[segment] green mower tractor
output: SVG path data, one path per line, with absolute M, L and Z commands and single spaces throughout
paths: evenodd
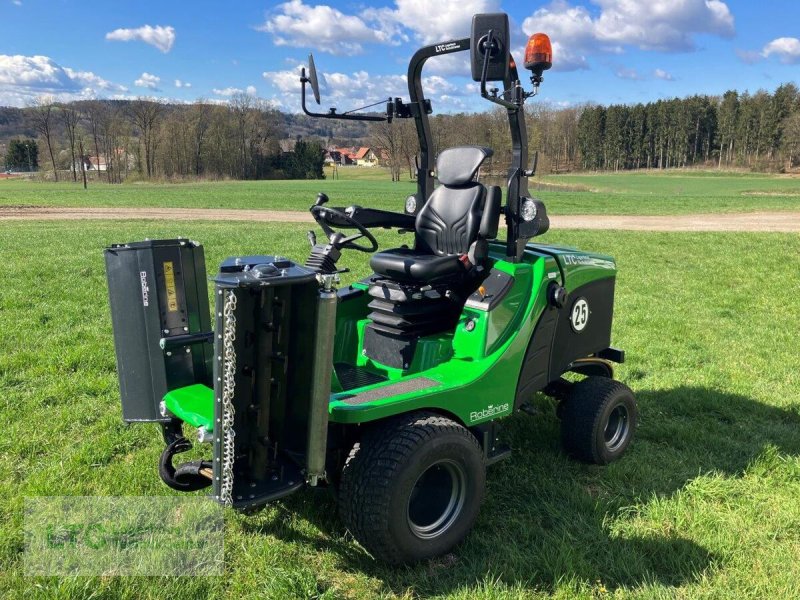
M 402 564 L 445 554 L 469 534 L 485 493 L 485 467 L 511 456 L 512 449 L 500 440 L 500 420 L 528 406 L 537 391 L 557 399 L 565 451 L 580 460 L 604 465 L 618 458 L 630 444 L 638 418 L 633 392 L 613 379 L 612 362 L 623 363 L 625 353 L 610 346 L 616 269 L 614 258 L 571 248 L 529 242 L 550 227 L 544 204 L 528 193 L 529 163 L 523 105 L 535 93 L 552 61 L 549 38 L 541 33 L 530 37 L 524 64 L 531 72 L 532 92 L 524 89 L 511 53 L 507 14 L 474 15 L 471 36 L 421 48 L 412 57 L 408 71 L 409 101 L 388 98 L 385 116 L 347 111 L 310 112 L 305 103 L 307 86 L 319 103 L 319 90 L 313 57 L 300 79 L 303 111 L 317 118 L 380 121 L 413 118 L 419 140 L 417 189 L 398 213 L 357 206 L 334 208 L 321 193 L 310 211 L 326 236 L 319 244 L 310 232 L 311 252 L 304 266 L 275 254 L 228 258 L 214 277 L 213 331 L 202 246 L 187 239 L 144 241 L 112 246 L 105 251 L 124 420 L 160 423 L 166 445 L 159 464 L 160 477 L 174 490 L 193 491 L 209 487 L 214 500 L 245 512 L 313 485 L 335 489 L 341 517 L 348 529 L 376 559 Z M 481 97 L 506 109 L 513 149 L 504 203 L 500 187 L 482 185 L 476 178 L 491 149 L 477 146 L 442 149 L 434 158 L 428 115 L 433 111 L 422 90 L 422 68 L 430 57 L 470 50 L 472 77 L 480 83 Z M 370 253 L 371 277 L 337 290 L 340 257 L 347 249 Z M 379 251 L 373 228 L 396 228 L 409 235 L 408 245 Z M 206 459 L 175 464 L 175 457 L 193 446 L 183 435 L 184 423 L 195 428 Z M 486 86 L 501 81 L 503 92 Z

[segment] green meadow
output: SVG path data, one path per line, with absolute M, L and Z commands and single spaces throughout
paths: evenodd
M 393 183 L 384 169 L 350 167 L 339 169 L 339 178 L 322 180 L 300 181 L 243 181 L 164 183 L 128 183 L 119 185 L 91 182 L 87 191 L 73 182 L 46 183 L 16 179 L 0 179 L 0 206 L 95 207 L 153 207 L 287 210 L 306 211 L 319 191 L 329 194 L 333 206 L 361 205 L 390 210 L 401 210 L 406 196 L 414 192 L 416 186 L 406 179 Z M 800 177 L 705 171 L 682 171 L 665 173 L 656 171 L 639 173 L 556 176 L 531 179 L 531 191 L 546 201 L 550 214 L 612 214 L 641 215 L 800 210 Z
M 0 222 L 0 260 L 4 266 L 0 291 L 0 520 L 0 597 L 9 598 L 494 598 L 796 598 L 800 579 L 800 381 L 797 366 L 797 324 L 800 320 L 797 260 L 800 236 L 745 233 L 718 234 L 551 231 L 543 239 L 615 255 L 619 266 L 613 343 L 628 353 L 617 375 L 636 391 L 642 416 L 636 440 L 624 458 L 606 468 L 580 464 L 562 454 L 553 402 L 544 396 L 534 399 L 538 415 L 519 414 L 503 422 L 514 455 L 489 469 L 487 498 L 474 531 L 451 555 L 428 563 L 394 569 L 375 562 L 350 536 L 336 516 L 336 504 L 326 491 L 302 491 L 253 515 L 226 513 L 224 577 L 29 577 L 24 572 L 23 512 L 26 496 L 174 496 L 159 480 L 156 465 L 163 444 L 155 425 L 125 426 L 121 418 L 102 252 L 109 243 L 182 235 L 203 242 L 209 269 L 234 254 L 278 253 L 305 260 L 307 226 L 251 223 L 51 222 Z M 0 203 L 21 205 L 172 206 L 303 209 L 322 188 L 334 199 L 395 208 L 411 186 L 382 181 L 341 181 L 91 186 L 88 195 L 76 186 L 0 181 Z M 800 180 L 756 176 L 643 175 L 575 176 L 547 180 L 593 191 L 543 192 L 551 212 L 646 213 L 795 208 Z M 367 255 L 350 252 L 340 262 L 352 268 L 348 281 L 368 274 Z M 400 244 L 397 232 L 379 233 L 382 248 Z

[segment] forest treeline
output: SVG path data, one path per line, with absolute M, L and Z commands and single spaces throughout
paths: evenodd
M 133 176 L 145 179 L 210 178 L 252 179 L 299 178 L 322 178 L 323 148 L 319 140 L 295 141 L 289 151 L 283 151 L 280 141 L 286 136 L 285 116 L 253 96 L 238 94 L 225 104 L 212 104 L 200 101 L 187 105 L 171 104 L 144 99 L 125 101 L 82 101 L 63 104 L 41 98 L 34 106 L 0 113 L 0 128 L 8 135 L 12 130 L 18 132 L 18 138 L 31 137 L 38 141 L 38 166 L 56 179 L 66 177 L 76 181 L 82 177 L 82 168 L 97 171 L 97 176 L 111 183 L 118 183 Z M 19 149 L 25 139 L 10 139 L 6 156 L 23 157 Z M 20 160 L 20 164 L 8 165 L 24 171 L 31 161 Z
M 554 173 L 578 170 L 616 170 L 693 167 L 744 168 L 760 171 L 783 171 L 800 166 L 800 93 L 794 84 L 784 84 L 771 93 L 763 91 L 752 94 L 729 91 L 721 97 L 701 96 L 628 105 L 590 105 L 562 108 L 536 102 L 527 106 L 529 149 L 539 153 L 539 173 Z M 440 115 L 432 119 L 435 145 L 440 148 L 467 143 L 485 144 L 495 149 L 493 163 L 501 173 L 510 162 L 509 136 L 505 112 L 499 111 L 466 115 Z
M 322 155 L 326 147 L 369 146 L 378 151 L 395 180 L 404 170 L 413 177 L 418 146 L 413 121 L 396 119 L 392 125 L 318 119 L 279 112 L 257 98 L 240 93 L 225 104 L 197 103 L 174 105 L 145 99 L 121 101 L 83 101 L 60 105 L 44 100 L 24 109 L 0 108 L 0 142 L 8 141 L 8 156 L 30 167 L 29 139 L 36 139 L 40 169 L 78 180 L 82 156 L 104 157 L 105 170 L 98 176 L 115 183 L 134 176 L 142 179 L 217 178 L 253 179 L 322 177 Z M 556 173 L 577 170 L 616 170 L 689 167 L 745 168 L 762 171 L 784 171 L 800 165 L 800 92 L 794 84 L 783 84 L 772 93 L 761 91 L 752 94 L 730 91 L 721 96 L 697 96 L 630 105 L 585 105 L 562 108 L 539 102 L 527 105 L 529 148 L 538 153 L 539 173 Z M 502 176 L 510 163 L 510 137 L 504 108 L 481 113 L 432 115 L 431 122 L 434 150 L 467 144 L 483 144 L 496 150 L 484 171 Z
M 800 158 L 800 95 L 795 84 L 786 84 L 777 88 L 773 94 L 763 91 L 753 94 L 728 91 L 722 97 L 696 96 L 683 99 L 665 100 L 646 104 L 587 107 L 579 116 L 577 143 L 580 168 L 585 169 L 619 170 L 624 169 L 685 167 L 697 165 L 735 167 L 747 167 L 757 170 L 781 170 L 794 167 Z

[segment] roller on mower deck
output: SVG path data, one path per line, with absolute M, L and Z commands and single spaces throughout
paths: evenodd
M 161 423 L 166 446 L 159 465 L 160 477 L 173 489 L 187 491 L 209 488 L 216 502 L 249 511 L 311 485 L 334 487 L 343 523 L 375 558 L 394 563 L 412 562 L 449 552 L 472 529 L 485 493 L 486 467 L 512 454 L 500 435 L 500 420 L 524 409 L 537 391 L 557 398 L 565 451 L 580 460 L 604 465 L 620 457 L 630 444 L 638 417 L 633 392 L 613 378 L 612 362 L 623 362 L 625 353 L 610 347 L 616 268 L 613 257 L 529 241 L 549 228 L 545 205 L 528 193 L 529 163 L 523 103 L 535 94 L 552 60 L 550 40 L 536 33 L 527 44 L 524 66 L 531 71 L 532 91 L 525 91 L 511 53 L 507 14 L 475 14 L 470 37 L 423 47 L 412 56 L 408 72 L 409 100 L 387 98 L 386 115 L 310 111 L 306 105 L 307 85 L 320 102 L 314 59 L 300 78 L 302 108 L 314 118 L 377 121 L 413 118 L 419 141 L 416 194 L 407 197 L 402 213 L 355 206 L 335 207 L 320 193 L 310 211 L 326 236 L 319 244 L 310 232 L 311 251 L 304 265 L 277 255 L 231 257 L 222 263 L 213 279 L 213 330 L 202 246 L 188 239 L 152 240 L 111 246 L 105 253 L 124 420 Z M 478 182 L 479 169 L 493 151 L 480 145 L 442 149 L 434 156 L 428 116 L 433 110 L 422 89 L 422 68 L 430 57 L 470 50 L 472 77 L 480 83 L 481 97 L 505 108 L 511 133 L 512 159 L 504 201 L 500 188 Z M 346 249 L 370 253 L 372 276 L 337 290 L 340 257 Z M 396 228 L 409 235 L 406 246 L 379 251 L 373 228 Z M 193 446 L 183 435 L 183 425 L 194 427 L 205 458 L 180 464 L 179 455 Z M 505 240 L 498 239 L 500 216 L 505 216 Z M 501 81 L 502 91 L 486 85 Z

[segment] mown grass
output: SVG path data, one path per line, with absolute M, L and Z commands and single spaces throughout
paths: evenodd
M 608 173 L 590 173 L 542 178 L 544 182 L 584 187 L 593 193 L 555 192 L 557 208 L 565 214 L 572 213 L 662 214 L 734 212 L 748 212 L 760 210 L 800 210 L 800 177 L 734 172 L 679 170 Z M 541 193 L 549 200 L 549 194 Z
M 226 575 L 218 578 L 29 578 L 21 571 L 23 498 L 44 495 L 170 495 L 155 470 L 162 443 L 155 425 L 124 426 L 121 420 L 102 253 L 104 245 L 147 237 L 188 236 L 205 243 L 209 269 L 230 254 L 279 252 L 301 260 L 306 254 L 305 227 L 293 225 L 125 222 L 84 224 L 51 222 L 0 224 L 0 260 L 4 266 L 0 296 L 0 410 L 3 426 L 0 453 L 0 596 L 48 598 L 371 598 L 375 597 L 514 598 L 722 598 L 796 598 L 800 574 L 800 412 L 796 325 L 800 319 L 796 259 L 800 249 L 798 236 L 771 234 L 690 234 L 550 232 L 546 239 L 613 254 L 619 263 L 614 343 L 629 353 L 618 375 L 636 391 L 642 413 L 636 442 L 623 460 L 604 468 L 575 463 L 561 454 L 552 402 L 538 397 L 539 416 L 517 415 L 504 422 L 515 454 L 489 471 L 487 498 L 473 534 L 451 555 L 428 564 L 394 569 L 373 562 L 340 525 L 333 500 L 324 492 L 304 491 L 249 517 L 231 513 L 226 518 Z M 342 261 L 353 268 L 352 279 L 367 273 L 366 256 L 350 252 Z M 397 244 L 397 233 L 380 235 L 383 247 Z
M 249 181 L 170 183 L 132 183 L 120 185 L 92 183 L 86 191 L 78 183 L 46 183 L 14 179 L 0 180 L 0 206 L 177 207 L 290 210 L 306 211 L 319 191 L 329 194 L 333 205 L 344 206 L 355 204 L 389 210 L 401 210 L 405 197 L 416 189 L 407 179 L 393 184 L 383 169 L 349 167 L 339 169 L 341 177 L 335 180 L 297 181 Z M 662 173 L 592 174 L 550 177 L 532 180 L 532 191 L 545 200 L 550 214 L 673 214 L 741 212 L 764 210 L 800 210 L 800 178 L 732 173 L 680 172 Z M 535 189 L 538 181 L 545 184 L 544 189 Z M 554 185 L 563 185 L 564 189 L 553 189 Z

